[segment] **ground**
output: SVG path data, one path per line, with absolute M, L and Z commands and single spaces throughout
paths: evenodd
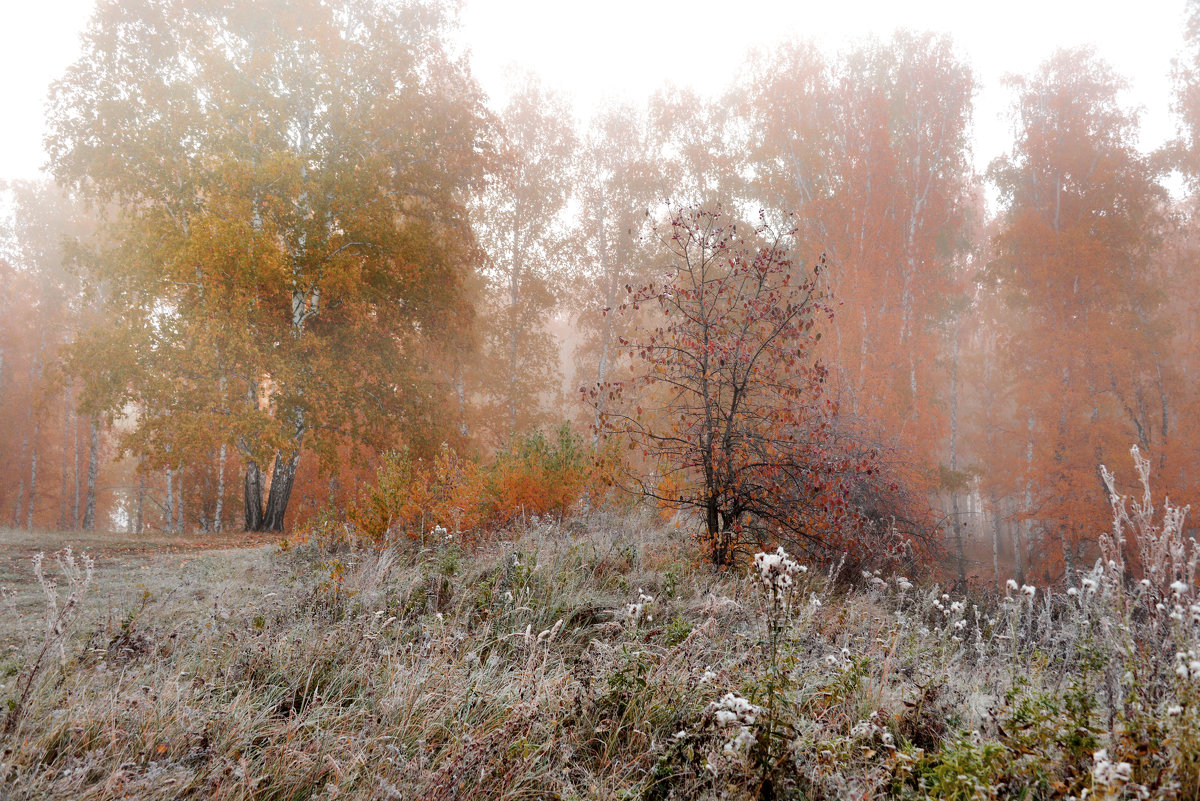
M 0 648 L 11 649 L 29 625 L 42 626 L 46 599 L 32 571 L 32 559 L 39 552 L 46 554 L 48 574 L 55 576 L 52 553 L 69 546 L 77 554 L 89 554 L 95 561 L 95 587 L 84 595 L 84 604 L 91 614 L 118 609 L 129 605 L 146 586 L 162 586 L 173 581 L 186 581 L 188 565 L 199 559 L 215 564 L 242 560 L 244 549 L 264 549 L 280 540 L 279 534 L 235 532 L 174 534 L 154 531 L 139 535 L 122 532 L 98 531 L 49 531 L 0 528 L 0 587 L 16 594 L 5 599 L 3 608 L 10 614 L 0 616 Z
M 1200 603 L 1189 608 L 1191 588 L 1145 586 L 1099 568 L 1065 593 L 1030 587 L 991 597 L 952 597 L 929 579 L 885 572 L 835 577 L 836 567 L 772 556 L 715 572 L 685 531 L 662 527 L 653 516 L 601 510 L 563 521 L 540 521 L 488 534 L 470 548 L 449 533 L 437 542 L 350 543 L 336 538 L 292 546 L 222 547 L 237 543 L 92 536 L 72 543 L 98 555 L 95 579 L 55 632 L 47 629 L 45 594 L 27 566 L 31 553 L 58 545 L 55 535 L 5 534 L 9 613 L 0 617 L 0 799 L 602 799 L 941 799 L 1200 798 Z M 57 587 L 60 608 L 71 587 Z

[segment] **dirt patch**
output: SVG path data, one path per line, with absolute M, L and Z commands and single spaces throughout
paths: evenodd
M 0 529 L 0 587 L 5 593 L 0 599 L 0 657 L 15 645 L 26 641 L 43 627 L 47 600 L 33 573 L 33 558 L 38 552 L 46 553 L 45 572 L 48 577 L 61 582 L 60 572 L 51 554 L 69 546 L 76 554 L 87 553 L 95 562 L 95 580 L 85 595 L 80 617 L 91 619 L 118 614 L 120 609 L 134 605 L 145 592 L 155 597 L 176 588 L 196 571 L 229 570 L 259 559 L 282 539 L 277 535 L 235 533 L 172 535 L 158 532 L 141 536 L 109 532 L 65 532 Z
M 31 560 L 37 552 L 51 553 L 69 546 L 76 552 L 90 554 L 102 569 L 107 565 L 125 568 L 137 568 L 150 563 L 182 563 L 182 559 L 204 552 L 257 547 L 281 542 L 282 537 L 276 533 L 236 532 L 173 534 L 158 532 L 134 535 L 123 532 L 35 531 L 0 529 L 0 586 L 16 588 L 33 583 Z

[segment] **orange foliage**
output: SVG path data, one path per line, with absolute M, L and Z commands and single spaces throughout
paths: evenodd
M 1037 554 L 1036 576 L 1052 577 L 1095 557 L 1095 535 L 1107 525 L 1098 465 L 1118 459 L 1135 442 L 1148 452 L 1159 452 L 1168 434 L 1166 379 L 1174 369 L 1161 349 L 1167 327 L 1161 313 L 1163 289 L 1146 265 L 1153 261 L 1163 224 L 1164 190 L 1155 182 L 1151 162 L 1138 152 L 1136 117 L 1119 103 L 1120 80 L 1089 51 L 1061 51 L 1034 75 L 1017 81 L 1017 139 L 1012 155 L 996 161 L 990 171 L 1006 203 L 984 278 L 997 308 L 991 348 L 1001 368 L 999 415 L 1009 433 L 998 446 L 979 448 L 989 473 L 997 477 L 1016 508 L 1018 549 Z
M 507 448 L 499 452 L 488 466 L 465 458 L 446 445 L 433 460 L 415 459 L 405 452 L 387 453 L 374 479 L 347 510 L 347 519 L 363 537 L 377 542 L 402 537 L 423 541 L 437 526 L 467 544 L 475 543 L 490 528 L 503 526 L 534 515 L 563 516 L 584 500 L 595 503 L 610 485 L 615 459 L 611 451 L 595 451 L 563 425 L 549 438 L 539 430 L 511 440 Z
M 435 528 L 440 527 L 450 534 L 472 540 L 476 535 L 488 512 L 484 477 L 477 464 L 460 456 L 446 445 L 431 461 L 413 458 L 406 452 L 393 452 L 386 455 L 373 484 L 366 489 L 359 501 L 347 509 L 347 519 L 366 537 L 377 542 L 402 536 L 422 540 Z
M 493 505 L 493 515 L 498 522 L 506 522 L 528 514 L 562 516 L 583 499 L 594 504 L 611 485 L 615 457 L 612 451 L 596 451 L 585 446 L 583 440 L 564 425 L 558 427 L 551 438 L 538 431 L 511 441 L 506 449 L 496 454 L 488 479 Z
M 867 43 L 835 59 L 827 59 L 811 45 L 788 45 L 751 63 L 752 81 L 741 107 L 750 135 L 745 144 L 755 178 L 750 189 L 754 201 L 771 210 L 794 214 L 803 253 L 825 253 L 829 263 L 820 280 L 836 301 L 832 324 L 819 352 L 830 369 L 829 384 L 846 415 L 872 421 L 888 443 L 932 469 L 943 457 L 948 436 L 945 402 L 949 382 L 944 358 L 949 310 L 956 293 L 955 271 L 969 243 L 966 236 L 976 189 L 967 146 L 975 80 L 946 37 L 898 32 L 890 41 Z

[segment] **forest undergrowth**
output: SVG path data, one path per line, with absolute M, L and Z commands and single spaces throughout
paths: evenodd
M 459 539 L 439 530 L 437 540 L 357 548 L 327 537 L 296 546 L 222 553 L 159 577 L 107 614 L 94 601 L 107 597 L 85 556 L 63 553 L 38 561 L 47 610 L 35 619 L 11 606 L 7 636 L 20 634 L 22 644 L 0 658 L 0 798 L 374 799 L 877 798 L 1195 798 L 1200 792 L 1200 611 L 1196 596 L 1196 547 L 1182 531 L 1184 511 L 1168 506 L 1156 516 L 1147 494 L 1135 503 L 1114 499 L 1114 532 L 1103 541 L 1104 558 L 1059 590 L 1010 584 L 1004 594 L 963 596 L 914 577 L 817 569 L 776 550 L 722 573 L 703 564 L 683 531 L 636 513 L 599 510 L 555 520 L 528 520 L 466 553 Z

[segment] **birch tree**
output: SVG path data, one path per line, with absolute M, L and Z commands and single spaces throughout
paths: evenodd
M 486 290 L 481 306 L 481 345 L 477 385 L 482 400 L 479 421 L 494 445 L 510 436 L 549 422 L 562 393 L 557 342 L 547 326 L 569 286 L 570 241 L 564 213 L 571 196 L 577 140 L 571 115 L 565 99 L 550 92 L 532 78 L 524 78 L 500 115 L 501 130 L 495 171 L 472 211 L 476 230 L 488 257 L 484 267 Z
M 446 388 L 426 366 L 473 322 L 463 288 L 475 251 L 463 201 L 482 170 L 481 98 L 464 65 L 444 45 L 449 19 L 440 7 L 419 2 L 262 0 L 232 6 L 219 0 L 102 2 L 84 38 L 83 54 L 52 90 L 48 147 L 57 178 L 120 208 L 112 220 L 119 244 L 100 256 L 111 291 L 113 328 L 87 341 L 79 354 L 131 354 L 112 376 L 92 384 L 110 408 L 138 408 L 137 449 L 165 468 L 186 452 L 236 449 L 244 466 L 244 519 L 247 529 L 281 531 L 302 453 L 330 454 L 345 439 L 433 448 L 453 426 Z
M 1000 190 L 1004 207 L 985 276 L 1005 308 L 999 334 L 1013 418 L 1011 426 L 1025 450 L 1009 463 L 992 461 L 988 470 L 1019 477 L 1021 538 L 1039 552 L 1040 570 L 1051 576 L 1092 555 L 1086 548 L 1104 524 L 1103 486 L 1097 468 L 1134 443 L 1151 452 L 1163 446 L 1157 418 L 1160 369 L 1170 369 L 1158 358 L 1157 346 L 1169 331 L 1161 314 L 1162 288 L 1151 269 L 1163 228 L 1164 194 L 1149 160 L 1138 151 L 1136 116 L 1119 102 L 1121 80 L 1089 50 L 1059 51 L 1032 75 L 1013 80 L 1016 139 L 1011 152 L 993 163 L 989 174 Z

